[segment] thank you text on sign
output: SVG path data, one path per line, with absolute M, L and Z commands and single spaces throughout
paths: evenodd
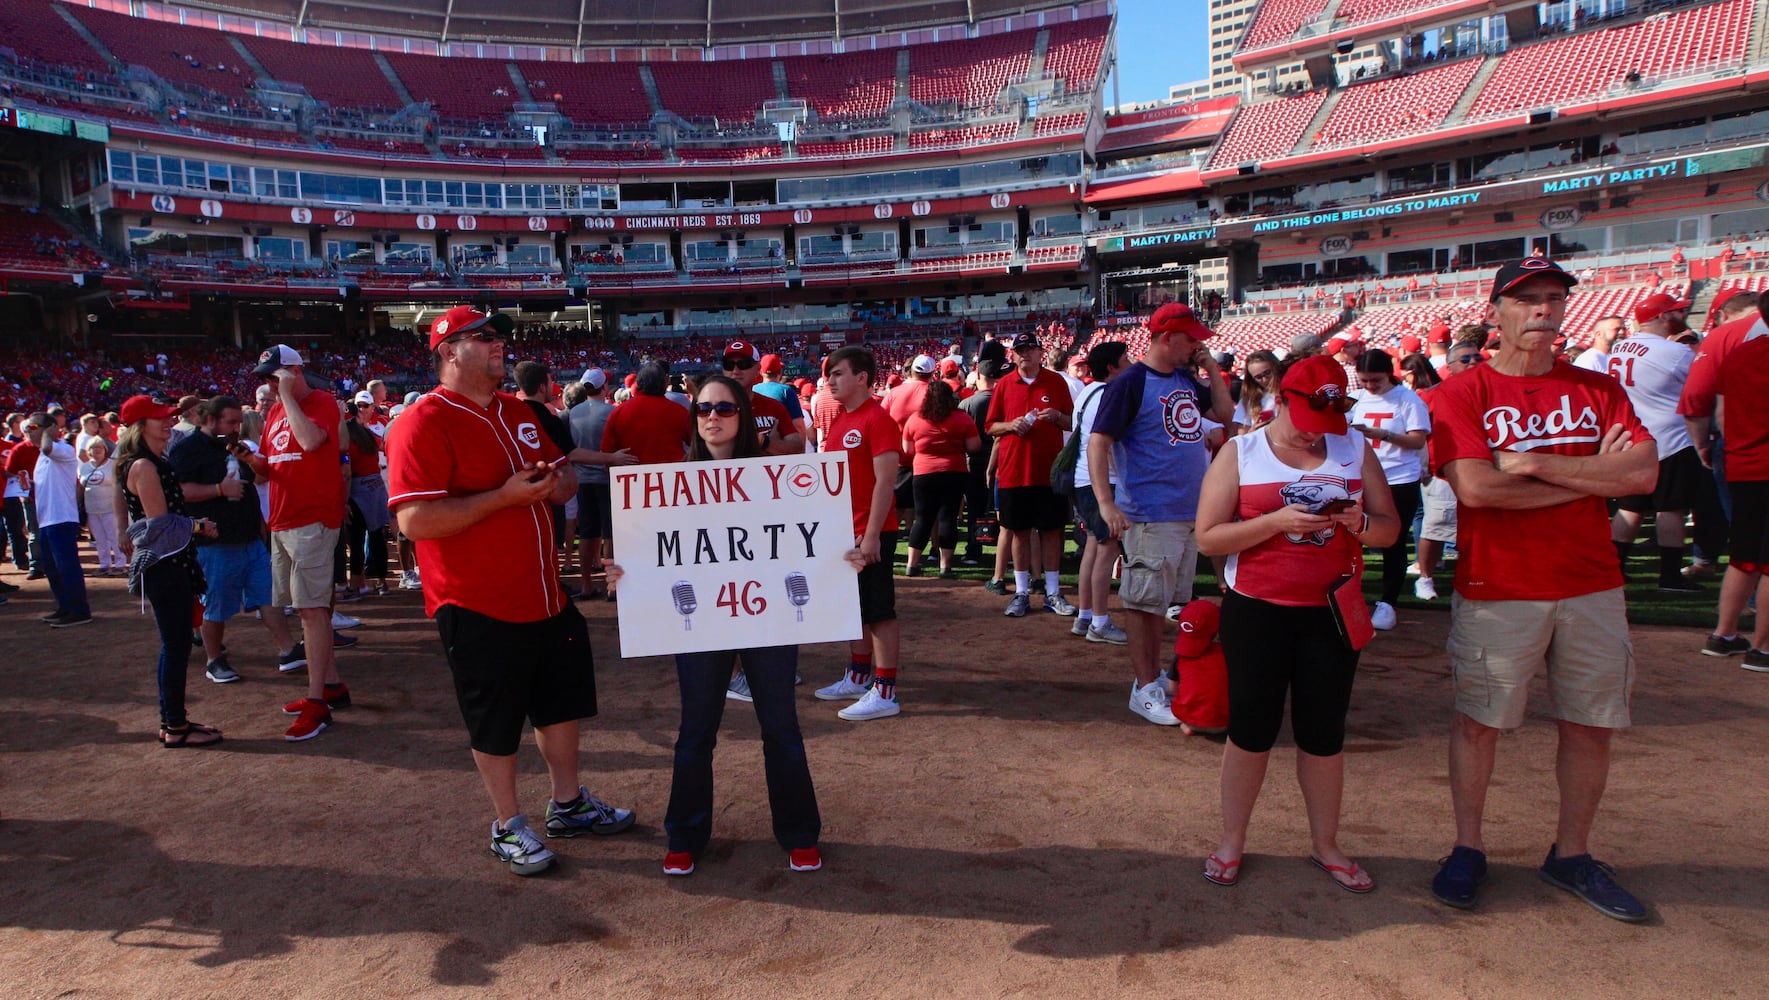
M 634 657 L 696 651 L 849 640 L 861 636 L 855 571 L 844 557 L 854 544 L 846 453 L 834 453 L 626 467 L 610 470 L 615 560 L 625 573 L 619 584 L 618 618 L 622 656 Z

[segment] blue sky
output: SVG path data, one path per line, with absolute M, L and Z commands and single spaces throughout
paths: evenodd
M 1170 86 L 1208 77 L 1208 9 L 1206 0 L 1117 0 L 1118 99 L 1126 104 L 1166 99 Z M 1109 106 L 1113 97 L 1109 83 L 1105 99 Z

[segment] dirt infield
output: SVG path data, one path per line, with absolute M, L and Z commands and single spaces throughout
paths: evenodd
M 1596 849 L 1654 909 L 1645 927 L 1615 923 L 1534 877 L 1553 831 L 1552 727 L 1540 712 L 1503 741 L 1488 813 L 1493 875 L 1477 912 L 1456 913 L 1430 899 L 1427 883 L 1452 836 L 1444 768 L 1449 696 L 1442 646 L 1447 614 L 1410 611 L 1366 653 L 1351 713 L 1343 846 L 1379 880 L 1373 896 L 1352 897 L 1307 864 L 1307 838 L 1286 744 L 1277 751 L 1238 887 L 1212 887 L 1197 874 L 1217 835 L 1217 744 L 1146 724 L 1126 710 L 1130 676 L 1123 649 L 1082 642 L 1052 615 L 1012 621 L 980 586 L 900 579 L 905 647 L 901 718 L 851 725 L 809 695 L 846 662 L 839 646 L 806 649 L 799 703 L 824 817 L 825 871 L 793 875 L 770 837 L 755 720 L 743 704 L 727 712 L 714 843 L 694 877 L 668 880 L 658 870 L 677 706 L 671 664 L 615 657 L 613 605 L 588 604 L 604 713 L 586 728 L 584 762 L 591 790 L 639 811 L 639 828 L 617 838 L 551 842 L 564 864 L 534 880 L 513 879 L 485 850 L 491 814 L 469 758 L 435 634 L 413 593 L 360 603 L 362 645 L 339 658 L 357 704 L 312 743 L 285 744 L 280 704 L 301 693 L 305 675 L 279 676 L 257 623 L 235 620 L 230 644 L 244 683 L 217 687 L 191 668 L 191 716 L 227 731 L 222 748 L 169 752 L 156 746 L 153 625 L 114 580 L 93 581 L 96 624 L 54 632 L 33 620 L 48 609 L 44 585 L 31 582 L 0 614 L 0 995 L 135 997 L 422 995 L 725 996 L 1217 996 L 1414 997 L 1762 996 L 1769 978 L 1769 817 L 1764 776 L 1769 678 L 1697 654 L 1691 632 L 1637 628 L 1636 727 L 1620 739 Z M 524 798 L 538 811 L 547 786 L 531 740 L 522 753 Z

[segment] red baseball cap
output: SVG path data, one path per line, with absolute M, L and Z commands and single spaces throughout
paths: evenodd
M 444 341 L 457 334 L 465 333 L 490 325 L 499 335 L 507 337 L 513 330 L 515 322 L 508 316 L 500 313 L 486 314 L 466 305 L 461 305 L 450 309 L 433 323 L 429 336 L 429 347 L 433 351 Z
M 777 354 L 770 353 L 761 357 L 759 363 L 760 371 L 765 374 L 778 374 L 783 372 L 783 361 Z
M 1196 658 L 1207 652 L 1219 629 L 1220 623 L 1220 610 L 1215 604 L 1201 599 L 1188 602 L 1180 614 L 1178 635 L 1175 645 L 1175 653 L 1180 657 Z
M 1450 344 L 1452 339 L 1450 328 L 1443 324 L 1438 324 L 1431 327 L 1428 332 L 1428 342 L 1432 344 Z
M 1148 328 L 1151 334 L 1157 336 L 1172 333 L 1182 333 L 1195 340 L 1204 340 L 1214 335 L 1213 331 L 1198 320 L 1189 306 L 1182 303 L 1170 302 L 1159 307 L 1149 319 Z
M 1349 430 L 1345 413 L 1350 407 L 1351 400 L 1347 392 L 1347 379 L 1343 366 L 1329 355 L 1310 355 L 1292 366 L 1285 372 L 1280 388 L 1285 397 L 1285 407 L 1293 426 L 1305 433 L 1344 435 Z
M 740 340 L 736 340 L 729 343 L 721 355 L 721 360 L 733 357 L 745 357 L 751 361 L 760 362 L 760 353 L 753 344 Z
M 1689 300 L 1679 299 L 1666 293 L 1660 292 L 1647 297 L 1634 307 L 1634 317 L 1637 323 L 1648 323 L 1671 311 L 1688 310 L 1693 303 Z
M 1335 336 L 1327 341 L 1324 346 L 1324 350 L 1326 354 L 1331 355 L 1339 353 L 1344 347 L 1348 341 L 1347 337 L 1339 336 Z
M 942 359 L 939 363 L 939 374 L 948 376 L 957 375 L 960 371 L 960 367 L 959 362 L 954 358 L 949 357 Z
M 145 419 L 163 419 L 172 417 L 180 411 L 175 404 L 157 402 L 154 398 L 148 395 L 135 395 L 126 400 L 120 408 L 120 420 L 125 425 L 130 425 Z
M 1401 337 L 1399 341 L 1400 350 L 1405 354 L 1417 353 L 1421 350 L 1422 344 L 1420 340 L 1417 336 L 1409 334 Z

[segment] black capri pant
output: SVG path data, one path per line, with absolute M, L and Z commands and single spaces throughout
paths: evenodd
M 1286 696 L 1290 698 L 1292 734 L 1299 751 L 1315 756 L 1334 756 L 1343 749 L 1346 719 L 1358 656 L 1340 637 L 1329 607 L 1291 607 L 1274 604 L 1229 591 L 1222 602 L 1220 633 L 1227 665 L 1230 718 L 1228 737 L 1239 749 L 1254 753 L 1268 752 L 1275 743 L 1282 724 Z
M 968 472 L 940 472 L 915 475 L 912 481 L 914 520 L 908 542 L 910 551 L 919 551 L 926 545 L 931 534 L 937 538 L 938 548 L 948 550 L 956 548 L 958 537 L 958 518 L 968 483 Z

